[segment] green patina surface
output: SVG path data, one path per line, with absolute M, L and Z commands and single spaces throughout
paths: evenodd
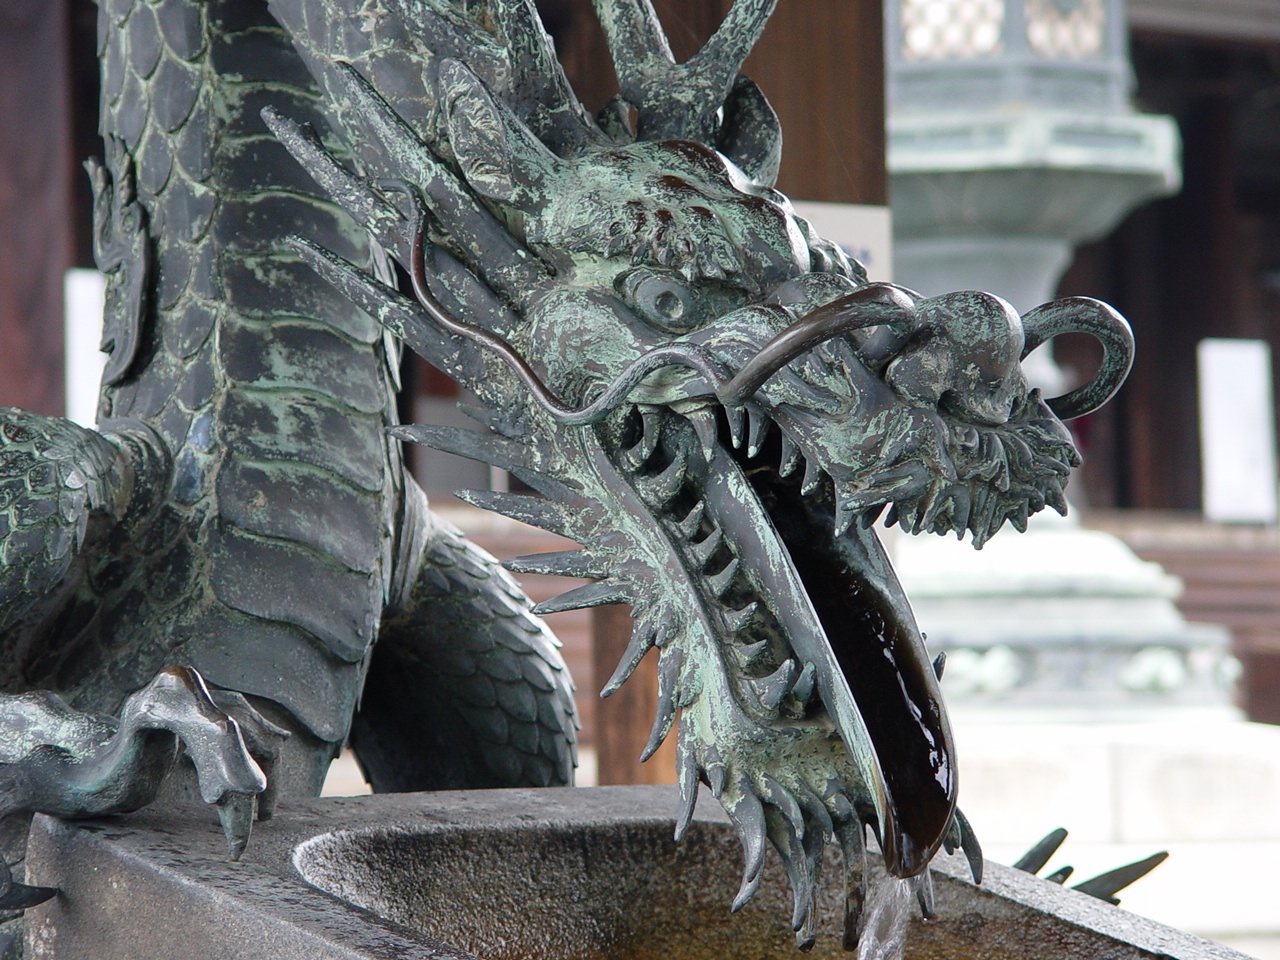
M 747 859 L 738 904 L 756 891 L 767 845 L 778 850 L 791 878 L 798 943 L 813 942 L 818 864 L 829 841 L 844 847 L 848 942 L 858 938 L 865 833 L 875 833 L 893 874 L 923 877 L 940 846 L 981 854 L 960 813 L 951 734 L 932 661 L 872 525 L 882 514 L 912 532 L 969 534 L 975 545 L 1048 505 L 1065 510 L 1063 488 L 1079 457 L 1061 420 L 1095 409 L 1120 386 L 1133 349 L 1124 320 L 1095 300 L 1055 301 L 1020 317 L 1000 298 L 972 291 L 931 298 L 879 283 L 809 226 L 773 187 L 782 137 L 762 92 L 737 71 L 773 8 L 772 0 L 739 0 L 700 55 L 676 65 L 647 0 L 597 3 L 622 85 L 618 100 L 593 119 L 571 91 L 530 0 L 272 0 L 267 4 L 104 1 L 107 173 L 97 170 L 104 269 L 114 270 L 101 433 L 7 412 L 2 458 L 22 456 L 23 486 L 0 513 L 0 623 L 17 639 L 5 661 L 9 689 L 59 689 L 77 709 L 110 713 L 165 665 L 188 664 L 290 737 L 267 775 L 304 791 L 347 734 L 380 789 L 559 782 L 568 777 L 574 726 L 568 683 L 551 639 L 505 574 L 427 511 L 392 438 L 425 443 L 509 470 L 531 493 L 464 492 L 471 502 L 573 538 L 582 550 L 513 560 L 510 569 L 591 579 L 532 612 L 629 602 L 635 631 L 607 695 L 656 647 L 660 681 L 650 754 L 679 720 L 678 759 L 686 825 L 703 781 L 737 823 Z M 476 430 L 394 425 L 394 347 L 369 319 L 474 393 Z M 1072 330 L 1101 340 L 1105 359 L 1093 382 L 1047 402 L 1025 382 L 1019 361 L 1040 342 Z M 195 92 L 145 98 L 169 63 Z M 34 794 L 15 808 L 47 809 L 51 800 Z M 174 599 L 151 596 L 164 572 Z

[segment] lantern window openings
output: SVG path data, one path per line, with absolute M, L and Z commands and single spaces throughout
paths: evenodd
M 1089 60 L 1105 55 L 1107 40 L 1107 6 L 1104 0 L 901 0 L 901 57 L 906 61 L 975 60 L 1011 52 L 1005 35 L 1008 30 L 1017 30 L 1017 21 L 1007 19 L 1006 4 L 1018 3 L 1025 30 L 1024 49 L 1041 58 L 1064 60 Z M 1016 40 L 1010 40 L 1013 46 L 1024 46 Z
M 902 53 L 905 60 L 936 60 L 973 59 L 1000 53 L 1003 46 L 1002 37 L 1004 6 L 1002 0 L 903 0 L 901 15 L 903 43 Z
M 1033 52 L 1045 57 L 1069 59 L 1085 59 L 1098 56 L 1104 53 L 1106 16 L 1103 0 L 1027 0 L 1026 15 L 1028 44 Z

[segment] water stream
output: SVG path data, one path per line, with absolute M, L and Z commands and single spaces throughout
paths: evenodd
M 864 925 L 857 951 L 857 960 L 903 960 L 906 943 L 907 927 L 914 912 L 916 879 L 901 880 L 887 877 L 870 888 L 864 908 Z

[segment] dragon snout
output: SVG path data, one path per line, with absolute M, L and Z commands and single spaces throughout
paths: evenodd
M 922 301 L 916 306 L 917 325 L 899 354 L 886 366 L 885 379 L 897 394 L 908 401 L 937 408 L 945 406 L 971 423 L 994 426 L 1005 423 L 1030 388 L 1020 364 L 1037 347 L 1063 333 L 1085 333 L 1097 339 L 1104 349 L 1103 361 L 1093 379 L 1069 394 L 1048 400 L 1046 405 L 1063 421 L 1095 410 L 1113 395 L 1133 362 L 1133 339 L 1126 320 L 1107 305 L 1087 298 L 1068 298 L 1041 305 L 1021 317 L 1007 301 L 986 292 L 960 291 Z
M 994 426 L 1007 422 L 1016 401 L 1027 394 L 1028 384 L 1020 368 L 1025 342 L 1022 325 L 1015 309 L 1003 299 L 987 293 L 965 291 L 921 301 L 917 308 L 918 325 L 902 351 L 887 366 L 885 378 L 897 395 L 913 403 L 934 408 L 947 407 L 962 418 L 975 423 Z

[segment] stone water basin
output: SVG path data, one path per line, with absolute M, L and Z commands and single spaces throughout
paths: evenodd
M 207 810 L 152 813 L 74 824 L 38 817 L 27 861 L 39 882 L 60 886 L 64 894 L 29 913 L 28 956 L 46 958 L 214 958 L 478 960 L 771 960 L 798 957 L 789 928 L 790 900 L 780 865 L 772 858 L 759 896 L 737 916 L 729 913 L 741 867 L 740 845 L 714 800 L 704 795 L 694 826 L 681 847 L 670 840 L 677 803 L 673 787 L 482 791 L 324 799 L 282 805 L 274 820 L 260 824 L 241 863 L 227 862 L 216 818 Z M 1243 960 L 1242 954 L 1164 927 L 1027 875 L 989 864 L 983 887 L 973 887 L 961 859 L 941 862 L 936 883 L 937 920 L 911 924 L 908 960 Z M 840 947 L 840 883 L 831 869 L 820 937 L 810 957 L 850 957 Z

